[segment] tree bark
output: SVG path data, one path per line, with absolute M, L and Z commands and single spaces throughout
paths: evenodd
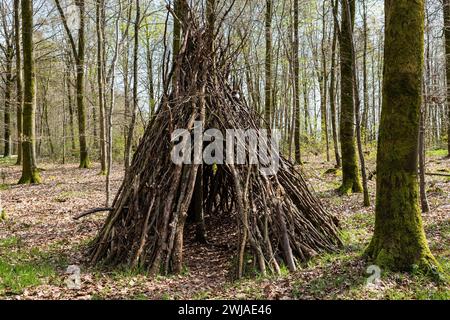
M 139 39 L 140 19 L 141 21 L 140 12 L 140 1 L 136 0 L 136 12 L 134 30 L 134 39 L 133 62 L 133 107 L 130 124 L 128 130 L 126 145 L 125 158 L 125 169 L 128 169 L 130 164 L 131 152 L 137 113 L 138 109 L 138 63 L 139 43 Z
M 15 44 L 16 72 L 16 102 L 17 142 L 18 145 L 16 165 L 21 165 L 22 161 L 22 120 L 23 98 L 22 68 L 21 48 L 20 39 L 20 0 L 14 0 L 14 28 L 15 38 L 14 36 Z
M 336 165 L 337 169 L 341 167 L 341 160 L 339 152 L 339 148 L 337 130 L 336 107 L 336 95 L 335 91 L 336 85 L 336 51 L 338 31 L 338 27 L 336 21 L 334 21 L 331 55 L 330 85 L 329 93 L 330 97 L 330 105 L 331 119 L 332 133 L 334 149 Z M 335 0 L 333 7 L 333 14 L 336 18 L 337 12 L 338 0 Z
M 24 94 L 23 117 L 23 135 L 22 148 L 23 152 L 22 171 L 22 175 L 18 184 L 40 183 L 41 179 L 36 165 L 35 148 L 35 81 L 34 60 L 33 51 L 34 53 L 33 34 L 33 0 L 22 0 L 21 6 L 22 8 L 22 36 L 24 71 Z
M 97 0 L 96 5 L 96 22 L 97 44 L 97 77 L 98 93 L 99 113 L 100 131 L 100 135 L 99 139 L 100 145 L 101 174 L 106 174 L 107 169 L 106 148 L 106 134 L 105 129 L 106 125 L 105 118 L 105 101 L 106 103 L 104 88 L 105 81 L 104 70 L 104 54 L 103 50 L 104 46 L 104 37 L 103 39 L 104 31 L 104 0 Z
M 79 134 L 80 156 L 80 168 L 89 168 L 91 165 L 88 149 L 86 131 L 86 114 L 84 96 L 85 62 L 85 0 L 77 0 L 76 4 L 79 8 L 80 14 L 80 22 L 78 34 L 78 49 L 76 58 L 77 64 L 77 77 L 76 81 L 77 95 L 76 99 L 77 103 Z
M 446 68 L 446 76 L 447 80 L 446 91 L 447 119 L 448 149 L 448 155 L 450 158 L 450 0 L 443 0 L 444 10 L 444 26 L 445 46 Z
M 410 271 L 415 266 L 427 271 L 441 270 L 429 249 L 423 227 L 419 203 L 417 171 L 418 163 L 419 121 L 420 115 L 423 67 L 424 43 L 424 0 L 415 1 L 401 0 L 386 0 L 385 5 L 386 22 L 385 37 L 385 63 L 383 85 L 383 99 L 377 159 L 377 194 L 375 231 L 371 242 L 365 254 L 380 267 L 395 270 Z
M 265 83 L 265 104 L 264 117 L 267 128 L 271 128 L 272 112 L 272 100 L 273 96 L 272 79 L 272 19 L 272 7 L 273 5 L 272 0 L 266 0 L 265 26 Z
M 298 165 L 302 163 L 301 154 L 300 131 L 301 127 L 300 110 L 300 82 L 299 75 L 300 71 L 299 58 L 299 4 L 298 0 L 294 0 L 294 24 L 293 28 L 294 30 L 293 53 L 292 58 L 293 56 L 294 86 L 294 108 L 293 131 L 294 135 L 295 157 L 295 161 Z
M 352 38 L 355 14 L 355 0 L 342 0 L 342 22 L 340 36 L 341 68 L 341 114 L 340 137 L 342 153 L 342 167 L 343 179 L 341 187 L 339 189 L 342 194 L 347 194 L 351 192 L 362 192 L 362 188 L 359 176 L 355 140 L 355 109 L 353 91 L 353 71 L 354 67 L 353 63 L 352 44 Z

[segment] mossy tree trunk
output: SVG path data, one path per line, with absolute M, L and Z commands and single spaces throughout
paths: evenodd
M 377 162 L 377 191 L 375 233 L 365 254 L 380 267 L 395 270 L 411 270 L 415 265 L 426 271 L 438 266 L 428 247 L 422 223 L 419 201 L 418 184 L 418 150 L 419 120 L 420 116 L 424 46 L 424 0 L 417 1 L 399 0 L 386 0 L 385 58 L 383 86 L 383 102 L 381 116 Z
M 22 167 L 22 175 L 18 184 L 36 183 L 40 183 L 40 176 L 36 165 L 35 152 L 35 78 L 33 49 L 33 4 L 32 0 L 22 0 L 22 33 L 23 51 L 24 73 L 24 94 L 23 117 L 23 135 L 22 148 L 23 152 Z
M 16 110 L 17 141 L 18 145 L 17 158 L 16 165 L 21 165 L 22 161 L 22 120 L 23 98 L 22 70 L 21 48 L 20 39 L 20 0 L 14 0 L 14 30 L 16 67 Z
M 342 20 L 340 36 L 341 70 L 341 104 L 340 135 L 342 155 L 342 166 L 343 180 L 339 191 L 343 194 L 347 194 L 351 192 L 362 192 L 362 186 L 359 178 L 357 157 L 356 153 L 355 124 L 355 115 L 353 95 L 353 69 L 352 36 L 354 26 L 355 12 L 355 0 L 342 0 Z

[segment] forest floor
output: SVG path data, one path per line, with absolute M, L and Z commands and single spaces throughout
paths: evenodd
M 340 171 L 326 172 L 333 166 L 317 156 L 311 156 L 304 165 L 304 172 L 327 209 L 339 217 L 342 225 L 342 237 L 345 244 L 341 252 L 322 255 L 310 261 L 294 274 L 283 271 L 281 276 L 254 276 L 239 280 L 234 280 L 231 272 L 233 251 L 228 247 L 229 238 L 234 236 L 228 225 L 209 219 L 208 225 L 214 229 L 214 239 L 210 239 L 210 245 L 200 245 L 188 240 L 185 255 L 186 267 L 182 275 L 151 278 L 142 273 L 125 269 L 113 270 L 90 267 L 86 262 L 86 248 L 102 224 L 106 214 L 99 214 L 76 221 L 72 218 L 85 210 L 104 206 L 104 176 L 98 175 L 99 167 L 82 171 L 74 164 L 41 164 L 43 181 L 42 185 L 24 186 L 15 185 L 20 175 L 20 168 L 13 165 L 13 159 L 0 159 L 0 193 L 4 211 L 0 216 L 0 299 L 450 299 L 450 284 L 432 282 L 428 277 L 418 273 L 410 274 L 382 272 L 380 281 L 373 285 L 366 285 L 369 276 L 366 272 L 369 264 L 360 257 L 373 232 L 375 184 L 373 179 L 369 182 L 372 204 L 371 208 L 363 208 L 361 194 L 341 197 L 335 192 L 340 180 Z M 426 233 L 432 251 L 448 275 L 450 274 L 450 177 L 428 176 L 427 190 L 431 211 L 423 216 Z M 450 160 L 443 158 L 445 152 L 437 150 L 428 153 L 428 172 L 450 173 Z M 68 265 L 79 265 L 81 269 L 81 289 L 75 290 L 67 288 L 66 282 Z M 123 175 L 120 165 L 113 169 L 113 191 L 117 190 Z M 368 154 L 368 166 L 373 172 L 375 165 L 374 154 Z

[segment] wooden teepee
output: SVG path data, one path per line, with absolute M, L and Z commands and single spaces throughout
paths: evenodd
M 92 245 L 91 258 L 93 263 L 101 262 L 111 265 L 125 264 L 134 267 L 144 267 L 153 274 L 182 271 L 183 258 L 183 239 L 186 222 L 199 171 L 199 164 L 174 164 L 171 159 L 171 151 L 174 145 L 170 137 L 174 130 L 182 128 L 192 131 L 195 123 L 201 122 L 204 129 L 214 128 L 223 132 L 231 128 L 260 130 L 261 118 L 229 84 L 229 66 L 226 48 L 218 46 L 213 54 L 208 43 L 208 33 L 191 11 L 183 24 L 183 40 L 180 52 L 171 72 L 164 79 L 164 93 L 157 112 L 146 130 L 113 203 L 113 208 Z M 253 256 L 260 271 L 280 273 L 280 264 L 286 264 L 290 270 L 295 270 L 297 264 L 321 252 L 336 250 L 340 244 L 336 219 L 325 210 L 294 166 L 283 157 L 279 157 L 280 167 L 276 175 L 262 175 L 257 165 L 203 165 L 200 178 L 203 183 L 203 207 L 209 216 L 226 211 L 225 219 L 235 219 L 237 274 L 241 277 L 244 264 L 249 255 Z

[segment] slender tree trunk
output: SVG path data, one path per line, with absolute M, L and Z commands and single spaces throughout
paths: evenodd
M 106 103 L 104 88 L 105 78 L 103 73 L 104 71 L 104 52 L 103 54 L 104 42 L 103 36 L 104 32 L 104 27 L 103 23 L 104 19 L 104 0 L 97 0 L 96 5 L 96 22 L 97 44 L 97 74 L 98 96 L 99 107 L 100 135 L 100 150 L 101 174 L 106 174 L 107 167 L 106 150 L 105 113 L 105 101 Z
M 343 181 L 339 191 L 343 194 L 347 194 L 351 192 L 362 192 L 362 187 L 359 177 L 355 141 L 355 110 L 353 89 L 353 69 L 354 71 L 352 48 L 352 40 L 355 12 L 355 0 L 342 0 L 342 23 L 340 35 L 341 69 L 341 114 L 340 137 L 342 152 L 342 161 Z
M 295 152 L 295 161 L 298 165 L 302 163 L 301 154 L 301 148 L 300 137 L 301 133 L 300 104 L 300 76 L 299 53 L 299 5 L 298 0 L 294 0 L 294 24 L 293 55 L 292 54 L 293 61 L 294 83 L 294 103 L 293 122 L 292 120 L 293 127 Z
M 327 35 L 327 25 L 326 21 L 327 13 L 327 7 L 324 1 L 322 11 L 322 30 L 321 53 L 321 74 L 319 84 L 320 84 L 321 98 L 321 138 L 326 147 L 326 153 L 327 161 L 330 162 L 329 144 L 328 127 L 327 96 L 328 69 L 327 64 L 327 51 L 326 47 Z
M 22 148 L 23 152 L 22 171 L 22 175 L 18 184 L 40 183 L 41 179 L 36 165 L 35 150 L 35 87 L 34 58 L 33 53 L 34 49 L 33 38 L 33 0 L 22 0 L 21 6 L 22 8 L 22 31 L 24 74 L 24 94 L 23 117 L 23 135 Z
M 146 36 L 146 53 L 147 67 L 148 87 L 149 105 L 150 119 L 154 116 L 155 112 L 155 106 L 156 106 L 153 76 L 153 53 L 151 49 L 150 36 L 148 25 L 145 26 Z
M 425 143 L 426 131 L 425 120 L 427 116 L 428 105 L 430 96 L 429 93 L 431 89 L 432 85 L 429 81 L 431 82 L 431 67 L 430 44 L 430 32 L 426 32 L 426 51 L 425 55 L 426 63 L 425 69 L 426 69 L 425 75 L 422 87 L 423 95 L 423 101 L 420 110 L 419 135 L 419 187 L 420 197 L 422 212 L 426 214 L 430 210 L 426 192 L 426 177 L 425 173 L 426 169 L 426 161 L 425 156 L 426 148 Z M 426 8 L 426 26 L 428 29 L 429 21 L 428 10 Z
M 366 207 L 370 206 L 370 195 L 369 195 L 367 178 L 365 162 L 363 149 L 362 142 L 362 137 L 361 118 L 360 114 L 361 104 L 359 93 L 359 87 L 357 67 L 356 54 L 354 43 L 353 34 L 351 37 L 351 49 L 352 61 L 353 69 L 352 67 L 353 77 L 353 83 L 354 105 L 355 109 L 356 129 L 356 137 L 361 170 L 362 181 L 363 185 L 364 203 Z M 348 11 L 350 12 L 350 7 L 348 7 Z M 349 24 L 349 31 L 351 27 Z
M 450 0 L 443 0 L 444 8 L 444 27 L 445 45 L 446 67 L 446 77 L 447 79 L 446 92 L 447 119 L 448 149 L 448 155 L 450 158 Z
M 363 95 L 364 99 L 363 106 L 363 110 L 361 128 L 361 135 L 364 140 L 364 144 L 368 142 L 369 132 L 368 124 L 369 102 L 368 84 L 367 67 L 368 38 L 367 15 L 367 0 L 362 0 L 363 12 L 363 39 L 364 43 L 363 48 Z
M 12 137 L 11 134 L 11 103 L 13 87 L 13 73 L 12 68 L 13 60 L 13 46 L 12 42 L 7 44 L 6 59 L 6 66 L 5 87 L 5 91 L 4 98 L 5 102 L 4 107 L 4 152 L 3 154 L 5 158 L 11 156 Z
M 22 66 L 20 36 L 20 0 L 14 0 L 14 28 L 15 38 L 14 36 L 15 44 L 16 72 L 16 103 L 17 141 L 18 148 L 17 153 L 17 158 L 16 165 L 21 165 L 22 161 L 22 120 L 23 98 L 22 68 Z
M 409 271 L 415 266 L 427 271 L 439 271 L 440 267 L 429 250 L 423 227 L 419 203 L 417 167 L 419 125 L 423 71 L 424 37 L 424 0 L 415 1 L 401 0 L 386 0 L 385 5 L 386 22 L 385 35 L 385 63 L 383 85 L 383 99 L 377 159 L 377 196 L 375 229 L 373 238 L 366 252 L 367 256 L 382 268 Z
M 123 72 L 124 94 L 124 122 L 123 135 L 125 143 L 124 152 L 124 166 L 126 166 L 128 153 L 127 140 L 129 128 L 130 116 L 130 93 L 129 64 L 130 49 L 130 45 L 129 28 L 132 22 L 132 0 L 127 1 L 128 7 L 126 25 L 123 35 L 124 42 L 123 57 L 123 67 L 122 65 Z
M 86 125 L 86 114 L 84 97 L 85 61 L 85 0 L 77 0 L 77 5 L 80 12 L 80 23 L 78 33 L 78 49 L 76 61 L 77 61 L 77 77 L 76 81 L 77 95 L 77 104 L 78 118 L 79 134 L 80 156 L 80 168 L 89 168 L 91 164 L 88 151 Z
M 336 85 L 336 52 L 337 42 L 338 28 L 336 22 L 334 22 L 331 56 L 330 86 L 329 93 L 330 91 L 330 107 L 331 117 L 332 133 L 334 149 L 336 165 L 337 169 L 341 167 L 341 160 L 339 152 L 339 148 L 337 130 L 336 107 L 336 95 L 335 91 Z M 333 8 L 333 14 L 336 14 L 338 0 L 335 1 Z
M 106 136 L 107 142 L 106 152 L 107 154 L 107 164 L 106 181 L 105 185 L 106 189 L 106 207 L 109 207 L 110 203 L 110 178 L 112 167 L 112 147 L 113 149 L 112 129 L 113 125 L 112 120 L 113 110 L 115 106 L 115 75 L 116 65 L 118 57 L 119 51 L 119 38 L 120 22 L 122 11 L 122 0 L 119 0 L 118 3 L 119 7 L 119 11 L 116 17 L 114 31 L 115 29 L 114 42 L 114 51 L 113 58 L 111 63 L 110 72 L 109 82 L 110 88 L 110 97 L 109 101 L 110 105 L 109 110 L 105 110 L 107 118 Z M 127 25 L 127 29 L 126 34 L 128 33 L 128 29 L 129 25 Z
M 420 182 L 419 187 L 420 191 L 421 207 L 423 213 L 426 213 L 430 211 L 429 205 L 426 192 L 426 168 L 425 161 L 426 163 L 425 154 L 425 131 L 426 133 L 425 123 L 427 106 L 426 103 L 421 106 L 420 118 L 419 139 L 419 166 Z
M 71 78 L 70 73 L 70 68 L 67 69 L 68 75 L 68 79 L 66 80 L 67 92 L 68 105 L 69 115 L 70 130 L 71 138 L 71 151 L 72 155 L 76 154 L 74 152 L 76 148 L 75 135 L 74 113 L 74 109 L 72 95 L 72 87 L 70 79 Z
M 266 124 L 267 128 L 271 128 L 272 112 L 273 87 L 272 82 L 272 7 L 273 5 L 272 0 L 266 0 L 265 26 L 265 83 L 265 106 L 264 117 Z
M 134 39 L 133 62 L 133 107 L 130 124 L 128 132 L 126 145 L 125 168 L 128 169 L 130 164 L 131 152 L 137 113 L 138 109 L 138 64 L 139 42 L 140 16 L 140 4 L 139 0 L 136 0 L 136 14 L 135 18 Z

